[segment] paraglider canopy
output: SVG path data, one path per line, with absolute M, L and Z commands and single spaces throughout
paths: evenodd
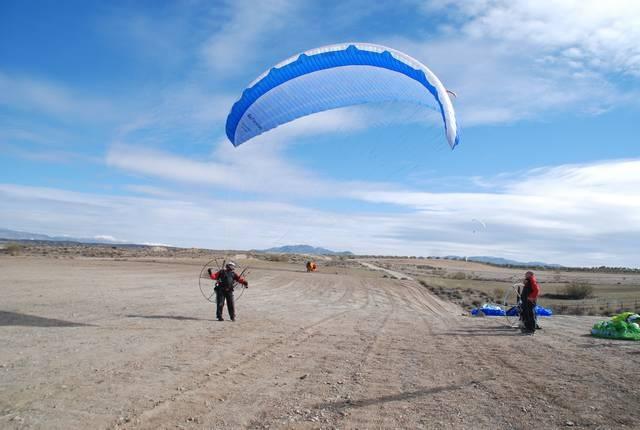
M 473 225 L 473 233 L 486 230 L 486 223 L 481 220 L 477 219 L 478 218 L 473 218 L 471 221 Z
M 244 90 L 241 97 L 233 106 L 226 122 L 226 134 L 233 145 L 237 146 L 273 128 L 310 114 L 337 108 L 360 104 L 382 102 L 407 102 L 433 107 L 440 112 L 447 142 L 453 149 L 458 143 L 459 139 L 454 109 L 448 92 L 437 77 L 422 63 L 399 51 L 379 45 L 364 43 L 349 43 L 321 47 L 294 56 L 278 64 L 261 75 Z

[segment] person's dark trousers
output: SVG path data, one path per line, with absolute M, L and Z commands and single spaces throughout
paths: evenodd
M 536 326 L 535 313 L 535 309 L 536 303 L 525 299 L 522 304 L 523 319 L 526 331 L 530 331 L 531 332 L 535 331 Z
M 216 293 L 216 302 L 217 306 L 216 315 L 217 319 L 222 319 L 223 317 L 222 315 L 225 302 L 226 301 L 230 317 L 233 321 L 235 318 L 235 312 L 233 291 L 218 290 Z

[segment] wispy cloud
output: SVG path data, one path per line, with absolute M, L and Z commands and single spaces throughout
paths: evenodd
M 622 104 L 634 103 L 637 98 L 621 87 L 611 75 L 619 74 L 637 76 L 640 71 L 640 49 L 637 42 L 640 38 L 640 5 L 632 0 L 609 3 L 567 0 L 550 3 L 521 1 L 483 0 L 459 2 L 437 0 L 420 4 L 425 17 L 444 16 L 439 33 L 423 38 L 399 36 L 389 38 L 388 43 L 406 50 L 432 68 L 449 88 L 454 89 L 460 96 L 454 101 L 463 126 L 510 122 L 525 119 L 534 119 L 566 112 L 585 115 L 599 114 Z
M 30 77 L 10 75 L 0 72 L 0 105 L 15 110 L 51 115 L 68 122 L 73 119 L 80 119 L 94 121 L 103 121 L 115 117 L 117 111 L 109 100 L 80 94 L 64 85 Z
M 386 1 L 364 8 L 360 2 L 342 2 L 336 7 L 280 0 L 273 2 L 231 1 L 175 11 L 121 10 L 105 26 L 123 25 L 114 46 L 125 40 L 138 55 L 124 66 L 135 72 L 122 94 L 115 83 L 106 97 L 49 77 L 0 72 L 0 106 L 10 113 L 0 120 L 0 145 L 5 154 L 49 162 L 84 162 L 98 154 L 112 174 L 127 175 L 126 185 L 100 184 L 106 188 L 128 194 L 79 193 L 44 187 L 0 186 L 0 223 L 18 229 L 79 236 L 107 235 L 132 241 L 221 248 L 267 247 L 288 242 L 302 242 L 359 252 L 399 254 L 491 254 L 522 259 L 541 259 L 568 264 L 639 264 L 640 218 L 640 163 L 634 159 L 555 167 L 552 154 L 546 157 L 549 167 L 488 177 L 459 177 L 460 173 L 444 167 L 446 187 L 434 186 L 434 178 L 412 178 L 413 185 L 422 179 L 420 191 L 407 184 L 373 183 L 362 164 L 355 167 L 364 174 L 361 183 L 338 180 L 336 169 L 314 169 L 287 157 L 298 143 L 313 145 L 335 133 L 363 142 L 375 135 L 374 127 L 425 119 L 409 112 L 386 108 L 357 108 L 336 110 L 297 120 L 234 149 L 224 138 L 224 119 L 246 83 L 268 67 L 298 50 L 349 39 L 353 33 L 402 50 L 426 63 L 459 97 L 454 101 L 463 127 L 528 120 L 553 121 L 554 115 L 595 115 L 634 101 L 638 95 L 621 87 L 639 77 L 640 12 L 636 1 L 579 1 L 537 2 L 489 0 L 413 2 L 414 9 Z M 160 76 L 145 81 L 135 71 L 156 70 Z M 473 218 L 487 223 L 486 231 L 474 232 Z M 318 163 L 330 163 L 335 155 L 318 153 Z M 398 162 L 411 168 L 411 155 L 401 153 Z M 69 183 L 86 179 L 70 175 L 59 177 Z M 406 27 L 393 24 L 400 16 L 411 21 Z M 367 28 L 389 21 L 382 31 Z M 215 200 L 226 192 L 233 194 L 231 199 Z M 408 18 L 402 9 L 417 11 Z M 343 163 L 361 163 L 356 157 Z M 465 158 L 457 166 L 471 165 Z M 316 210 L 304 205 L 333 209 Z
M 350 190 L 341 198 L 376 204 L 397 205 L 406 209 L 395 213 L 360 211 L 352 202 L 350 211 L 315 210 L 295 205 L 256 200 L 243 200 L 241 195 L 231 200 L 219 200 L 205 196 L 164 194 L 153 188 L 147 197 L 102 196 L 51 189 L 0 185 L 4 205 L 0 213 L 0 222 L 23 230 L 45 228 L 45 232 L 60 233 L 69 228 L 80 229 L 69 233 L 75 235 L 107 234 L 133 241 L 172 243 L 176 245 L 244 248 L 267 247 L 292 241 L 304 242 L 365 253 L 457 255 L 490 254 L 526 260 L 540 259 L 564 264 L 587 265 L 621 265 L 640 266 L 640 253 L 636 245 L 640 237 L 640 160 L 622 160 L 585 165 L 566 165 L 488 179 L 485 184 L 493 183 L 493 189 L 476 193 L 431 193 L 408 191 L 375 190 L 371 185 L 360 188 L 356 185 L 336 188 Z M 474 219 L 481 219 L 487 229 L 478 229 Z M 217 232 L 224 231 L 224 237 L 211 241 Z M 90 231 L 99 224 L 101 232 Z M 171 229 L 159 228 L 171 224 Z
M 262 151 L 241 150 L 233 152 L 231 156 L 220 159 L 213 158 L 208 161 L 195 160 L 163 152 L 138 147 L 115 145 L 110 150 L 107 156 L 107 164 L 112 167 L 123 169 L 132 172 L 166 180 L 201 185 L 213 185 L 238 191 L 272 193 L 279 193 L 284 190 L 291 195 L 303 195 L 317 184 L 312 175 L 288 164 L 283 160 Z M 255 158 L 249 153 L 262 152 L 261 156 Z
M 456 13 L 462 32 L 475 40 L 487 39 L 504 46 L 518 46 L 530 53 L 536 54 L 545 53 L 577 70 L 592 69 L 629 74 L 640 77 L 640 4 L 634 0 L 618 0 L 606 3 L 596 0 L 562 0 L 551 3 L 520 0 L 474 0 L 462 2 L 436 0 L 424 4 L 427 11 L 447 9 Z
M 93 163 L 95 164 L 102 163 L 102 158 L 95 156 L 91 156 L 77 152 L 60 149 L 44 148 L 28 148 L 23 145 L 7 143 L 3 143 L 0 138 L 0 151 L 5 155 L 9 155 L 28 160 L 49 163 L 63 164 L 84 163 Z
M 472 193 L 377 192 L 358 192 L 354 197 L 377 203 L 396 204 L 413 209 L 412 221 L 391 236 L 407 240 L 444 240 L 445 236 L 452 242 L 465 241 L 470 245 L 502 244 L 504 252 L 522 255 L 526 252 L 539 258 L 549 255 L 557 255 L 565 260 L 571 259 L 575 262 L 601 251 L 609 255 L 609 261 L 617 259 L 638 266 L 640 262 L 640 252 L 631 251 L 633 241 L 640 236 L 640 162 L 636 159 L 596 163 L 587 165 L 570 165 L 534 170 L 516 175 L 502 176 L 493 181 L 493 190 L 484 192 Z M 474 218 L 482 220 L 487 226 L 486 231 L 469 239 L 468 231 Z M 562 250 L 566 250 L 567 256 L 561 257 Z
M 366 126 L 359 110 L 346 110 L 322 112 L 311 118 L 307 117 L 279 128 L 277 133 L 267 133 L 254 139 L 251 143 L 235 148 L 224 137 L 218 141 L 210 153 L 204 153 L 198 160 L 145 147 L 141 145 L 117 143 L 110 148 L 106 158 L 107 165 L 134 173 L 185 183 L 214 185 L 239 191 L 296 196 L 308 195 L 310 189 L 319 196 L 335 193 L 336 185 L 335 181 L 320 178 L 313 172 L 301 168 L 283 157 L 282 152 L 284 147 L 302 138 L 330 133 L 355 131 Z
M 225 6 L 228 12 L 224 23 L 217 32 L 206 41 L 202 48 L 203 57 L 208 65 L 217 77 L 222 77 L 250 62 L 255 54 L 264 49 L 269 49 L 274 40 L 268 36 L 283 26 L 291 16 L 291 13 L 297 3 L 286 0 L 279 0 L 264 2 L 257 2 L 241 0 L 228 2 Z
M 320 244 L 326 240 L 338 246 L 354 245 L 355 241 L 353 230 L 359 220 L 340 217 L 331 213 L 313 210 L 286 204 L 257 201 L 217 200 L 209 198 L 187 199 L 124 197 L 72 192 L 44 187 L 31 187 L 0 184 L 0 196 L 5 204 L 0 209 L 0 224 L 28 231 L 37 231 L 55 235 L 66 234 L 78 237 L 90 237 L 98 234 L 111 236 L 138 243 L 169 243 L 181 246 L 196 246 L 231 249 L 246 249 L 254 247 L 270 247 L 282 240 Z M 24 214 L 17 225 L 17 213 Z M 352 243 L 347 242 L 351 237 Z

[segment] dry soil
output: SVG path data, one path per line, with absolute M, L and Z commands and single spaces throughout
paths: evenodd
M 542 321 L 543 329 L 534 336 L 523 336 L 499 319 L 463 317 L 461 308 L 439 300 L 414 281 L 383 278 L 381 272 L 343 268 L 322 268 L 316 273 L 305 273 L 304 266 L 251 261 L 250 287 L 238 302 L 238 321 L 215 322 L 213 305 L 205 301 L 197 288 L 198 274 L 205 259 L 116 260 L 91 258 L 66 259 L 0 256 L 0 428 L 84 429 L 89 428 L 174 429 L 211 428 L 518 428 L 640 428 L 640 344 L 592 338 L 587 333 L 597 318 L 561 316 Z

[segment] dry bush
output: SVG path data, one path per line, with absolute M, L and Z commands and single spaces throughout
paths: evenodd
M 576 282 L 572 282 L 564 287 L 563 292 L 567 299 L 576 300 L 580 300 L 591 297 L 593 294 L 593 286 L 586 283 Z
M 505 294 L 505 290 L 502 288 L 497 287 L 497 288 L 494 289 L 492 293 L 493 299 L 496 301 L 500 301 L 504 298 Z
M 448 276 L 450 279 L 459 280 L 465 280 L 467 277 L 465 273 L 463 272 L 455 272 L 453 273 L 452 273 Z
M 282 254 L 266 254 L 265 258 L 267 261 L 278 262 L 286 262 L 288 261 L 288 257 L 286 255 Z
M 15 256 L 19 255 L 21 252 L 25 247 L 24 245 L 17 243 L 9 243 L 5 245 L 4 250 L 4 251 L 10 255 Z
M 586 309 L 581 307 L 577 307 L 573 312 L 574 315 L 578 315 L 578 316 L 587 314 L 586 313 Z

